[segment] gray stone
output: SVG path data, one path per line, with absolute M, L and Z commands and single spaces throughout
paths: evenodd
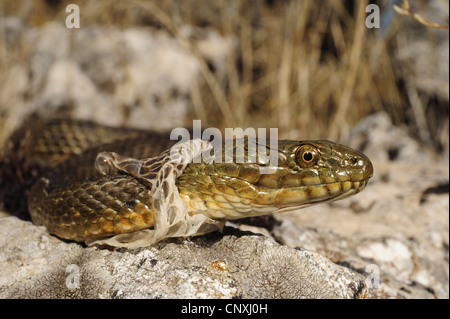
M 0 298 L 232 298 L 236 297 L 249 298 L 353 298 L 367 294 L 363 276 L 345 267 L 337 265 L 315 252 L 288 248 L 260 235 L 242 232 L 233 228 L 226 228 L 224 235 L 217 233 L 195 238 L 165 241 L 152 247 L 131 250 L 121 249 L 110 251 L 106 249 L 89 248 L 73 243 L 66 243 L 48 235 L 44 229 L 12 217 L 0 217 L 0 227 L 6 231 L 0 240 L 0 263 L 2 271 L 0 277 Z

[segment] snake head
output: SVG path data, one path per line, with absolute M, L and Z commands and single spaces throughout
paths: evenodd
M 270 174 L 261 174 L 261 167 L 268 167 L 269 163 L 265 162 L 247 163 L 206 163 L 189 164 L 183 173 L 178 179 L 178 185 L 180 193 L 192 213 L 202 213 L 221 218 L 239 218 L 295 209 L 318 203 L 340 199 L 353 195 L 364 189 L 373 173 L 373 167 L 368 157 L 360 152 L 339 144 L 324 140 L 318 141 L 295 141 L 286 140 L 279 141 L 276 149 L 267 145 L 263 145 L 267 152 L 277 152 L 277 163 Z

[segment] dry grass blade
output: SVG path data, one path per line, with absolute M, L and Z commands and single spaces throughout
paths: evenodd
M 398 14 L 411 17 L 418 21 L 420 23 L 428 27 L 434 28 L 445 29 L 449 29 L 449 25 L 442 25 L 426 19 L 417 13 L 412 13 L 410 10 L 410 6 L 408 1 L 404 0 L 403 3 L 403 8 L 400 7 L 396 5 L 393 6 L 394 9 Z
M 349 68 L 344 81 L 343 92 L 340 97 L 338 104 L 337 111 L 332 123 L 330 137 L 336 140 L 342 133 L 349 132 L 349 127 L 347 119 L 347 114 L 352 101 L 352 96 L 358 73 L 359 66 L 361 62 L 361 58 L 363 46 L 364 36 L 366 28 L 364 22 L 365 8 L 367 5 L 367 1 L 359 1 L 357 9 L 358 12 L 356 21 L 355 32 L 353 43 L 347 58 L 348 60 Z M 339 128 L 340 132 L 337 131 Z
M 196 57 L 199 63 L 200 71 L 209 87 L 218 104 L 226 126 L 231 127 L 235 125 L 235 120 L 229 104 L 225 95 L 221 87 L 205 61 L 188 39 L 182 34 L 177 26 L 171 18 L 162 10 L 156 5 L 151 2 L 135 1 L 131 2 L 145 9 L 153 16 L 177 38 L 185 49 Z M 200 114 L 206 114 L 203 109 Z

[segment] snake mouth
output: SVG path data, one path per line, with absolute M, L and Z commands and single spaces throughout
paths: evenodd
M 297 204 L 282 205 L 277 209 L 274 212 L 278 213 L 291 211 L 322 203 L 330 202 L 335 201 L 346 198 L 359 193 L 367 186 L 368 179 L 354 182 L 336 182 L 320 185 L 315 185 L 314 191 L 310 190 L 305 190 L 307 198 L 306 200 Z M 345 187 L 345 190 L 343 190 L 338 193 L 333 194 L 330 190 L 331 190 L 330 186 L 336 186 L 341 187 Z M 327 191 L 327 195 L 323 192 L 326 190 Z

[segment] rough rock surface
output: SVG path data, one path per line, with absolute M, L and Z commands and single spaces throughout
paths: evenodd
M 200 70 L 199 59 L 166 32 L 156 30 L 149 28 L 128 28 L 124 29 L 99 27 L 81 28 L 74 33 L 59 23 L 48 23 L 39 28 L 26 28 L 17 17 L 0 18 L 0 29 L 6 30 L 8 48 L 23 47 L 33 48 L 24 58 L 25 62 L 16 65 L 0 76 L 0 81 L 5 85 L 0 91 L 1 109 L 8 119 L 1 133 L 7 134 L 20 125 L 24 118 L 31 112 L 35 112 L 44 117 L 59 115 L 63 112 L 73 118 L 96 121 L 103 124 L 115 126 L 126 126 L 163 131 L 186 125 L 186 117 L 190 106 L 189 95 L 193 90 L 197 90 Z M 212 30 L 208 30 L 203 37 L 195 40 L 200 56 L 220 73 L 231 48 L 230 41 Z M 189 37 L 194 31 L 187 26 L 183 30 L 184 36 Z M 8 104 L 15 106 L 7 109 Z
M 217 233 L 187 240 L 166 241 L 153 247 L 143 249 L 110 251 L 105 249 L 86 248 L 74 243 L 65 243 L 47 234 L 44 229 L 10 217 L 2 217 L 0 224 L 8 224 L 7 231 L 0 241 L 1 260 L 0 297 L 5 298 L 230 298 L 238 297 L 247 298 L 352 298 L 363 295 L 366 291 L 363 276 L 347 268 L 335 264 L 315 252 L 284 247 L 265 237 L 228 228 L 223 236 Z

